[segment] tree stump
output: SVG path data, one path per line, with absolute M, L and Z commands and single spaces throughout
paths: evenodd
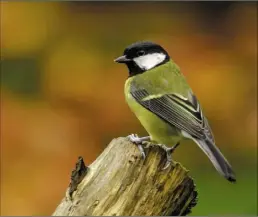
M 146 159 L 143 160 L 137 146 L 132 143 L 126 138 L 117 138 L 112 141 L 98 158 L 88 167 L 85 166 L 82 158 L 80 158 L 72 175 L 70 185 L 66 192 L 66 195 L 58 206 L 53 214 L 55 216 L 153 216 L 186 215 L 190 213 L 191 208 L 196 205 L 197 198 L 197 194 L 193 180 L 188 175 L 188 171 L 177 162 L 173 162 L 166 170 L 162 170 L 166 161 L 165 152 L 159 145 L 149 144 L 145 146 Z

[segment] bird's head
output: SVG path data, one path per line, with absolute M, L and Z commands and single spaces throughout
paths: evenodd
M 114 61 L 118 63 L 122 63 L 126 64 L 129 70 L 129 75 L 132 76 L 139 74 L 156 67 L 163 64 L 167 62 L 170 58 L 167 52 L 159 45 L 152 42 L 137 42 L 125 48 L 123 55 L 114 60 Z

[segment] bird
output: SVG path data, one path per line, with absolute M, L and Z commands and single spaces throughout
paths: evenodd
M 131 110 L 136 116 L 149 135 L 140 138 L 137 134 L 132 134 L 128 136 L 129 140 L 138 146 L 143 158 L 146 158 L 143 146 L 144 142 L 152 142 L 157 144 L 165 150 L 166 154 L 166 162 L 163 169 L 167 169 L 170 165 L 172 161 L 172 154 L 182 140 L 193 140 L 207 156 L 217 171 L 221 175 L 231 182 L 236 182 L 235 174 L 230 164 L 216 145 L 212 131 L 204 114 L 197 98 L 188 84 L 178 65 L 172 59 L 164 48 L 159 44 L 149 41 L 138 41 L 126 47 L 122 55 L 114 60 L 117 63 L 126 64 L 129 75 L 125 82 L 124 89 L 125 98 Z

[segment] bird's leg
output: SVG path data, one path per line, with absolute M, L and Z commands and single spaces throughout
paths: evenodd
M 179 141 L 177 144 L 170 148 L 169 148 L 165 145 L 162 144 L 161 147 L 165 150 L 166 154 L 166 161 L 165 165 L 162 170 L 163 170 L 167 169 L 170 165 L 172 161 L 172 156 L 171 156 L 172 154 L 179 145 L 180 143 Z
M 150 136 L 142 137 L 138 137 L 138 135 L 136 134 L 132 134 L 128 136 L 129 140 L 135 144 L 136 144 L 141 154 L 143 159 L 147 158 L 146 157 L 144 150 L 142 146 L 143 142 L 148 141 L 150 141 Z

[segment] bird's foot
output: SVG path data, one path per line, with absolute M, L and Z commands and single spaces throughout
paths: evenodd
M 170 165 L 172 161 L 172 154 L 178 146 L 180 143 L 178 142 L 177 144 L 170 148 L 163 144 L 160 145 L 160 146 L 166 153 L 166 161 L 165 165 L 162 169 L 162 170 L 166 170 Z
M 143 159 L 143 161 L 146 157 L 146 155 L 142 146 L 143 142 L 150 141 L 150 136 L 142 137 L 138 137 L 138 135 L 136 134 L 132 134 L 128 136 L 129 140 L 133 143 L 136 144 L 140 152 Z
M 150 136 L 142 137 L 138 137 L 138 135 L 136 134 L 132 134 L 127 137 L 129 138 L 131 142 L 138 144 L 142 144 L 143 142 L 150 141 Z

